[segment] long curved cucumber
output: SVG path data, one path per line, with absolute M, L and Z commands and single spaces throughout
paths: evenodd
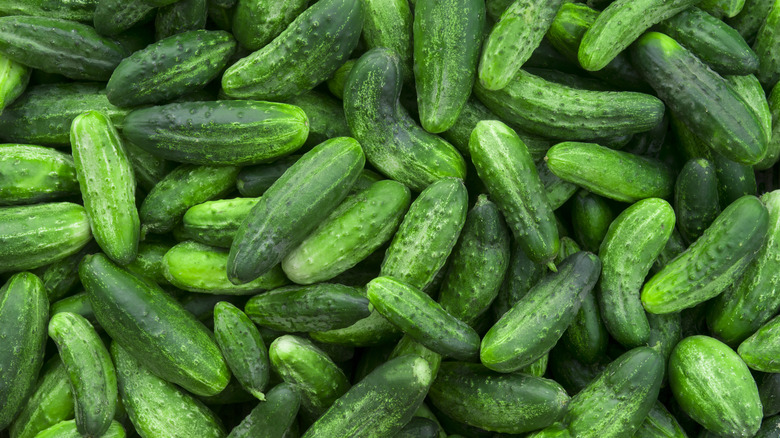
M 0 205 L 31 204 L 62 198 L 79 193 L 79 188 L 73 158 L 67 154 L 46 147 L 18 144 L 0 144 Z
M 270 366 L 267 349 L 257 328 L 247 316 L 242 311 L 231 304 L 223 301 L 214 306 L 214 333 L 216 341 L 222 352 L 229 367 L 241 385 L 245 389 L 262 402 L 267 400 L 263 392 L 268 384 L 270 377 Z

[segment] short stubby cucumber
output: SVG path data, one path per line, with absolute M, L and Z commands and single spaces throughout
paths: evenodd
M 240 382 L 241 386 L 261 401 L 265 401 L 264 391 L 270 380 L 270 366 L 267 349 L 257 328 L 245 313 L 230 303 L 222 301 L 214 305 L 214 333 L 216 341 L 222 352 L 228 365 L 236 379 Z
M 190 207 L 182 218 L 182 230 L 190 239 L 209 245 L 227 248 L 231 246 L 234 236 L 240 225 L 255 205 L 259 202 L 259 198 L 234 198 L 209 201 Z
M 0 205 L 31 204 L 59 199 L 79 193 L 79 185 L 72 156 L 47 147 L 19 144 L 0 144 Z

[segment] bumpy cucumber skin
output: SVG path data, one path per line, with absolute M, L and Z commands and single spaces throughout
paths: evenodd
M 532 287 L 538 283 L 548 270 L 545 265 L 533 262 L 526 254 L 520 245 L 515 241 L 512 246 L 509 265 L 502 285 L 491 309 L 496 321 L 513 306 L 525 296 Z
M 342 102 L 335 99 L 327 94 L 312 90 L 306 93 L 288 99 L 284 102 L 301 108 L 305 113 L 309 122 L 309 132 L 302 150 L 306 151 L 328 139 L 337 137 L 350 136 L 350 131 L 345 118 Z
M 714 16 L 719 18 L 732 17 L 736 16 L 743 8 L 747 0 L 702 0 L 699 5 L 703 9 Z
M 0 346 L 0 367 L 3 371 L 3 375 L 0 379 L 0 429 L 7 428 L 23 408 L 25 401 L 33 392 L 43 361 L 46 339 L 46 324 L 49 316 L 48 301 L 43 285 L 39 278 L 28 272 L 21 272 L 12 276 L 0 290 L 0 319 L 3 323 L 0 327 L 0 336 L 4 341 Z
M 232 245 L 233 238 L 240 225 L 255 205 L 259 202 L 259 198 L 234 198 L 209 201 L 195 205 L 189 208 L 182 218 L 182 229 L 189 238 L 204 244 L 220 247 L 228 248 Z
M 52 317 L 56 314 L 65 312 L 77 314 L 88 320 L 97 331 L 100 328 L 94 315 L 88 296 L 86 292 L 80 292 L 52 303 L 50 306 L 50 314 Z
M 614 338 L 628 349 L 646 344 L 650 335 L 650 326 L 638 294 L 652 265 L 666 244 L 674 228 L 676 214 L 668 202 L 657 198 L 650 198 L 638 202 L 622 212 L 611 224 L 599 251 L 599 255 L 603 267 L 598 296 L 601 312 L 607 329 Z
M 697 240 L 716 218 L 720 213 L 720 207 L 718 201 L 718 183 L 713 165 L 704 158 L 689 160 L 683 167 L 676 181 L 674 202 L 678 229 L 685 240 L 692 243 Z
M 236 233 L 230 252 L 227 265 L 228 277 L 234 284 L 246 283 L 267 272 L 276 265 L 312 231 L 345 197 L 364 167 L 365 157 L 359 143 L 350 137 L 339 137 L 324 142 L 305 154 L 266 191 L 258 204 L 253 208 Z
M 496 373 L 479 364 L 456 362 L 447 362 L 442 365 L 432 386 L 429 395 L 434 406 L 449 416 L 470 425 L 497 432 L 516 434 L 538 429 L 548 426 L 562 417 L 569 399 L 564 389 L 554 381 L 518 373 L 508 374 Z
M 580 190 L 573 199 L 571 206 L 571 220 L 576 240 L 585 250 L 597 252 L 615 216 L 611 208 L 605 199 L 586 190 Z
M 347 59 L 358 43 L 364 19 L 364 13 L 360 0 L 324 0 L 314 4 L 304 11 L 280 34 L 264 47 L 229 67 L 222 78 L 222 87 L 226 94 L 233 98 L 243 98 L 273 100 L 285 99 L 310 90 L 331 76 Z M 301 62 L 301 57 L 296 55 L 305 53 L 305 59 L 313 65 Z
M 312 339 L 321 342 L 357 347 L 365 347 L 386 344 L 400 338 L 400 331 L 386 319 L 376 311 L 372 311 L 368 317 L 364 318 L 349 326 L 342 329 L 338 329 L 309 333 Z
M 74 417 L 74 402 L 69 379 L 61 360 L 56 356 L 46 362 L 41 371 L 41 375 L 34 390 L 30 395 L 8 430 L 11 438 L 34 438 L 37 433 L 63 421 Z
M 126 50 L 116 42 L 100 35 L 92 27 L 76 22 L 53 18 L 21 16 L 0 17 L 0 52 L 17 62 L 50 73 L 57 73 L 73 79 L 105 81 L 110 77 L 112 71 L 127 54 Z
M 756 75 L 765 87 L 771 87 L 779 81 L 780 77 L 780 56 L 778 56 L 778 49 L 777 36 L 780 31 L 780 5 L 775 1 L 772 7 L 759 30 L 753 48 L 758 56 L 759 60 L 759 67 Z
M 233 34 L 243 47 L 253 51 L 261 48 L 270 42 L 277 36 L 306 8 L 307 0 L 285 0 L 281 1 L 269 0 L 252 0 L 239 2 L 234 11 L 232 28 Z
M 96 318 L 109 335 L 131 354 L 157 375 L 181 386 L 194 394 L 207 396 L 217 394 L 226 387 L 230 377 L 230 373 L 221 353 L 208 329 L 169 295 L 151 281 L 134 275 L 116 265 L 103 255 L 86 256 L 80 267 L 79 276 L 88 293 Z
M 240 194 L 247 197 L 259 197 L 272 186 L 274 182 L 282 176 L 300 157 L 300 155 L 290 155 L 280 158 L 272 163 L 253 166 L 243 168 L 239 174 L 237 182 L 237 187 Z
M 772 126 L 772 114 L 768 102 L 767 96 L 760 82 L 754 74 L 739 76 L 735 75 L 726 77 L 726 79 L 735 91 L 744 101 L 752 111 L 761 124 L 764 133 L 767 139 L 767 152 L 762 160 L 754 166 L 756 170 L 762 170 L 770 168 L 774 165 L 780 152 L 776 146 L 770 149 L 771 144 Z
M 513 372 L 530 364 L 549 351 L 561 337 L 568 326 L 575 318 L 585 294 L 589 293 L 595 285 L 601 268 L 601 263 L 595 255 L 585 252 L 579 252 L 569 257 L 558 265 L 558 272 L 550 274 L 531 289 L 527 294 L 496 322 L 484 336 L 481 343 L 480 358 L 483 364 L 493 370 L 501 372 Z
M 409 2 L 405 0 L 362 0 L 365 16 L 362 32 L 362 38 L 368 48 L 383 47 L 390 49 L 398 55 L 400 59 L 404 81 L 408 83 L 413 79 L 413 30 L 414 14 Z
M 297 284 L 310 284 L 331 279 L 355 265 L 376 250 L 393 236 L 411 202 L 411 195 L 409 189 L 401 183 L 391 180 L 384 180 L 375 183 L 368 188 L 347 198 L 307 237 L 283 259 L 281 265 L 288 278 Z
M 531 259 L 537 262 L 550 262 L 559 251 L 560 241 L 553 211 L 544 193 L 536 168 L 526 146 L 513 130 L 500 121 L 480 121 L 472 132 L 469 144 L 472 160 L 482 181 L 501 210 L 514 237 L 520 244 Z
M 111 37 L 116 36 L 151 17 L 155 9 L 141 2 L 126 2 L 122 0 L 99 0 L 95 10 L 94 17 L 92 21 L 96 31 L 100 34 Z
M 780 366 L 777 362 L 778 352 L 780 352 L 780 319 L 774 318 L 761 327 L 753 334 L 739 345 L 738 351 L 740 355 L 750 368 L 763 372 L 774 373 L 780 372 Z
M 745 0 L 745 4 L 739 14 L 725 20 L 728 25 L 738 31 L 747 42 L 752 42 L 769 14 L 774 4 L 774 0 Z
M 767 149 L 766 135 L 759 120 L 751 109 L 727 81 L 713 71 L 688 50 L 671 38 L 661 33 L 648 32 L 633 47 L 633 59 L 647 81 L 680 120 L 711 148 L 733 161 L 750 165 L 758 163 L 765 156 Z
M 437 374 L 442 362 L 442 355 L 433 351 L 416 341 L 410 335 L 404 335 L 398 342 L 391 352 L 387 359 L 388 360 L 405 355 L 416 355 L 426 360 L 434 376 Z M 381 364 L 376 364 L 377 366 Z
M 16 206 L 0 208 L 0 241 L 4 242 L 0 250 L 0 272 L 13 272 L 36 268 L 55 262 L 79 251 L 92 239 L 87 213 L 82 206 L 67 202 L 57 202 L 23 206 Z
M 157 41 L 179 34 L 192 31 L 205 29 L 207 18 L 208 0 L 182 0 L 159 9 L 155 16 L 155 37 Z
M 17 144 L 0 144 L 0 205 L 32 204 L 61 198 L 79 193 L 79 186 L 72 157 L 64 153 L 45 147 Z
M 201 402 L 173 384 L 155 375 L 116 342 L 111 343 L 111 353 L 117 372 L 118 385 L 121 398 L 134 427 L 141 436 L 185 436 L 209 438 L 225 438 L 225 431 L 218 417 Z
M 0 113 L 23 93 L 26 88 L 29 81 L 32 69 L 14 61 L 7 57 L 0 55 Z
M 663 103 L 655 97 L 645 94 L 633 92 L 598 91 L 582 90 L 551 82 L 521 70 L 505 88 L 497 91 L 491 91 L 483 87 L 479 83 L 475 84 L 474 91 L 479 100 L 501 118 L 512 122 L 525 131 L 550 138 L 588 140 L 626 135 L 646 131 L 656 126 L 662 119 L 664 111 Z
M 666 409 L 662 403 L 656 402 L 653 406 L 645 419 L 633 435 L 633 438 L 687 438 L 687 434 L 680 425 L 675 417 Z
M 221 350 L 230 369 L 243 388 L 260 400 L 265 401 L 264 391 L 270 379 L 270 366 L 267 349 L 257 328 L 245 313 L 231 304 L 223 301 L 218 303 L 214 308 L 214 333 L 216 341 Z
M 762 411 L 757 386 L 748 368 L 739 356 L 726 345 L 710 337 L 698 335 L 686 338 L 677 344 L 669 360 L 668 369 L 669 383 L 676 401 L 689 416 L 715 434 L 738 437 L 752 437 L 761 425 Z
M 250 438 L 262 436 L 275 437 L 284 437 L 286 432 L 295 421 L 301 402 L 301 398 L 293 385 L 284 382 L 277 385 L 267 392 L 265 401 L 258 404 L 230 433 L 227 438 Z
M 468 205 L 468 193 L 462 181 L 454 178 L 446 178 L 433 183 L 424 190 L 411 205 L 385 254 L 379 276 L 387 276 L 395 278 L 423 290 L 430 285 L 437 273 L 441 270 L 457 241 L 466 219 Z
M 353 136 L 361 142 L 369 162 L 382 173 L 406 185 L 415 191 L 421 191 L 436 180 L 449 176 L 464 178 L 466 174 L 466 166 L 462 157 L 453 146 L 440 138 L 427 132 L 417 124 L 399 102 L 402 85 L 402 76 L 398 55 L 385 48 L 376 48 L 368 51 L 358 60 L 347 79 L 343 96 L 346 119 Z
M 329 410 L 318 419 L 304 434 L 302 438 L 328 438 L 338 436 L 371 437 L 392 436 L 408 422 L 422 402 L 433 380 L 430 368 L 423 359 L 413 355 L 405 355 L 387 362 L 377 368 L 338 399 Z M 375 415 L 380 411 L 384 415 Z
M 58 18 L 70 20 L 87 22 L 91 20 L 95 11 L 98 0 L 59 0 L 55 1 L 45 0 L 10 0 L 0 4 L 0 16 L 13 15 L 21 15 L 38 16 Z
M 737 200 L 724 210 L 700 238 L 678 257 L 665 266 L 648 281 L 643 286 L 641 297 L 644 308 L 650 313 L 665 313 L 676 312 L 703 302 L 721 293 L 743 273 L 748 265 L 755 257 L 764 241 L 768 229 L 769 215 L 765 206 L 754 196 L 746 196 Z
M 55 313 L 49 322 L 48 333 L 57 346 L 61 358 L 69 377 L 75 402 L 76 427 L 81 434 L 87 436 L 101 436 L 107 431 L 113 420 L 117 401 L 117 388 L 116 373 L 108 351 L 90 323 L 82 316 L 69 312 Z

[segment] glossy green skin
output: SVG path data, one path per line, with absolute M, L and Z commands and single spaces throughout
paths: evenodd
M 107 97 L 112 104 L 122 107 L 132 107 L 147 104 L 162 103 L 197 89 L 213 80 L 224 68 L 236 48 L 236 43 L 231 35 L 223 31 L 193 30 L 166 38 L 132 54 L 121 62 L 114 71 L 106 87 Z
M 257 328 L 245 313 L 231 304 L 223 301 L 218 303 L 214 308 L 214 333 L 217 344 L 220 348 L 232 373 L 245 389 L 261 401 L 267 400 L 263 392 L 270 381 L 270 365 L 268 357 L 268 352 Z
M 708 67 L 693 54 L 671 38 L 661 33 L 648 32 L 633 47 L 633 60 L 647 81 L 676 116 L 707 145 L 727 158 L 739 163 L 751 165 L 760 162 L 767 150 L 766 135 L 759 120 L 751 109 L 728 82 Z M 683 86 L 679 84 L 695 84 L 698 86 Z
M 592 291 L 585 295 L 580 308 L 574 320 L 564 334 L 561 340 L 564 346 L 577 356 L 582 361 L 588 363 L 592 363 L 602 358 L 606 352 L 610 338 L 602 318 L 600 308 L 595 291 Z
M 739 345 L 738 351 L 740 355 L 750 368 L 760 371 L 771 373 L 776 373 L 780 372 L 780 365 L 777 360 L 778 354 L 780 351 L 780 319 L 774 318 L 762 326 L 753 334 Z
M 526 295 L 533 286 L 537 284 L 548 271 L 545 265 L 533 262 L 526 254 L 520 245 L 515 241 L 512 246 L 509 265 L 502 285 L 497 296 L 492 305 L 492 312 L 497 320 Z
M 729 26 L 737 30 L 746 41 L 752 42 L 769 14 L 774 4 L 774 0 L 745 0 L 742 10 L 735 16 L 725 20 Z
M 454 147 L 437 136 L 430 134 L 419 126 L 399 102 L 402 85 L 400 61 L 397 55 L 385 48 L 376 48 L 368 51 L 357 62 L 348 77 L 344 90 L 344 109 L 347 121 L 353 136 L 360 141 L 369 161 L 377 170 L 419 192 L 435 181 L 448 176 L 465 178 L 466 168 L 464 160 Z
M 405 0 L 361 0 L 365 13 L 365 17 L 362 32 L 362 38 L 368 48 L 383 47 L 390 49 L 398 55 L 400 59 L 404 81 L 408 83 L 413 79 L 413 22 L 415 22 L 414 14 L 409 2 Z
M 81 260 L 85 255 L 99 251 L 98 247 L 94 242 L 90 242 L 80 250 L 70 255 L 60 259 L 48 265 L 43 271 L 39 273 L 44 285 L 49 301 L 52 302 L 69 294 L 78 282 L 78 266 Z
M 413 355 L 405 355 L 384 363 L 355 385 L 334 403 L 304 434 L 303 438 L 357 437 L 376 438 L 395 435 L 409 421 L 422 402 L 433 380 L 430 368 L 423 359 Z M 375 415 L 380 411 L 384 415 Z
M 16 62 L 50 73 L 57 73 L 72 79 L 104 81 L 110 77 L 112 71 L 128 53 L 124 48 L 114 41 L 100 35 L 90 26 L 76 22 L 54 18 L 22 16 L 0 17 L 0 52 Z
M 172 297 L 151 281 L 136 276 L 116 265 L 103 255 L 86 256 L 79 269 L 81 281 L 88 293 L 96 318 L 110 336 L 152 372 L 168 381 L 179 385 L 194 394 L 207 396 L 216 394 L 225 388 L 230 378 L 230 372 L 220 351 L 208 329 Z
M 268 100 L 286 99 L 310 90 L 327 79 L 348 59 L 350 54 L 357 45 L 364 20 L 364 13 L 360 0 L 324 0 L 314 4 L 297 16 L 284 31 L 262 48 L 229 67 L 222 78 L 222 87 L 226 94 L 233 98 L 244 98 Z
M 309 122 L 309 132 L 305 143 L 304 150 L 307 150 L 328 139 L 337 137 L 350 136 L 350 131 L 344 114 L 342 102 L 335 99 L 327 94 L 312 90 L 303 94 L 288 99 L 284 102 L 301 108 L 305 113 Z
M 261 48 L 270 42 L 284 30 L 306 7 L 307 0 L 286 0 L 282 1 L 264 0 L 240 1 L 233 14 L 233 23 L 232 28 L 233 34 L 243 47 L 253 51 Z
M 170 250 L 174 242 L 163 240 L 146 239 L 148 240 L 139 243 L 138 255 L 133 262 L 125 266 L 125 268 L 139 275 L 145 276 L 153 280 L 159 284 L 168 284 L 168 280 L 164 277 L 163 259 L 164 255 Z
M 11 15 L 22 15 L 52 17 L 78 21 L 88 21 L 92 20 L 98 0 L 10 0 L 0 5 L 0 16 Z
M 576 316 L 585 295 L 591 291 L 595 285 L 601 268 L 601 263 L 595 255 L 585 252 L 579 252 L 567 258 L 557 268 L 559 272 L 549 274 L 537 284 L 490 328 L 482 340 L 480 352 L 481 362 L 490 369 L 501 372 L 512 372 L 523 368 L 550 351 Z
M 388 360 L 405 355 L 415 355 L 425 359 L 430 368 L 433 376 L 437 374 L 442 362 L 442 355 L 431 350 L 415 340 L 409 335 L 404 335 L 398 342 L 391 352 L 387 359 Z
M 438 301 L 445 310 L 456 318 L 471 325 L 488 309 L 498 294 L 510 261 L 510 237 L 503 218 L 498 208 L 486 195 L 480 195 L 476 203 L 467 216 L 463 230 L 452 253 L 448 270 L 440 290 Z
M 421 0 L 416 3 L 414 13 L 414 66 L 415 80 L 421 125 L 427 131 L 437 133 L 447 130 L 454 124 L 470 95 L 475 78 L 485 22 L 485 4 L 483 0 Z
M 583 37 L 578 54 L 578 58 L 583 68 L 590 71 L 601 70 L 619 54 L 635 41 L 648 29 L 655 24 L 674 16 L 698 2 L 698 0 L 618 0 L 613 2 L 598 16 L 593 24 Z
M 667 313 L 676 312 L 703 302 L 720 294 L 740 276 L 757 254 L 767 235 L 769 215 L 765 206 L 754 196 L 746 196 L 737 200 L 724 210 L 699 239 L 680 255 L 654 275 L 642 288 L 641 298 L 644 308 L 650 313 Z
M 774 373 L 764 374 L 759 380 L 757 377 L 758 388 L 764 417 L 769 417 L 777 415 L 780 411 L 780 374 Z
M 551 261 L 557 253 L 560 245 L 554 214 L 546 196 L 542 196 L 543 191 L 541 182 L 527 147 L 511 128 L 498 121 L 480 121 L 472 133 L 469 145 L 472 160 L 477 170 L 478 175 L 501 210 L 514 237 L 532 260 L 545 263 Z
M 73 418 L 74 414 L 74 401 L 71 390 L 69 378 L 59 357 L 55 356 L 46 363 L 41 371 L 41 375 L 34 390 L 30 395 L 8 430 L 11 438 L 33 438 L 40 432 L 60 422 Z
M 3 372 L 0 382 L 0 430 L 9 426 L 16 416 L 23 409 L 26 400 L 33 392 L 39 372 L 43 363 L 46 340 L 46 326 L 49 314 L 48 302 L 42 283 L 39 278 L 28 272 L 20 272 L 11 277 L 0 290 L 0 336 L 4 341 L 0 346 L 0 368 Z
M 560 383 L 570 394 L 574 395 L 581 391 L 605 369 L 608 363 L 606 358 L 590 364 L 586 364 L 580 361 L 576 358 L 565 348 L 559 346 L 550 351 L 548 367 L 549 374 L 555 381 Z
M 79 251 L 92 239 L 87 213 L 82 206 L 67 202 L 59 202 L 0 208 L 0 239 L 3 243 L 0 249 L 0 272 L 13 272 L 36 268 L 55 262 Z
M 753 438 L 771 438 L 777 435 L 778 432 L 780 432 L 780 416 L 774 416 L 765 420 L 757 433 Z
M 270 161 L 293 152 L 303 144 L 308 134 L 308 120 L 303 110 L 295 106 L 278 103 L 254 101 L 218 101 L 214 102 L 186 102 L 146 108 L 133 111 L 126 118 L 123 132 L 131 142 L 163 158 L 175 161 L 207 165 L 244 165 Z
M 284 382 L 277 385 L 267 393 L 265 401 L 258 404 L 229 434 L 227 438 L 250 438 L 265 437 L 270 438 L 286 436 L 285 432 L 294 424 L 301 402 L 301 397 L 293 385 Z
M 572 435 L 578 437 L 606 437 L 613 438 L 631 436 L 640 426 L 656 402 L 664 373 L 663 358 L 657 351 L 648 347 L 638 347 L 625 353 L 609 364 L 601 374 L 570 400 L 566 415 L 563 419 Z
M 29 144 L 59 146 L 69 145 L 71 123 L 75 117 L 84 112 L 94 110 L 108 116 L 117 127 L 121 127 L 126 111 L 110 104 L 106 97 L 102 84 L 94 83 L 61 83 L 29 87 L 24 94 L 0 114 L 0 138 L 9 141 Z
M 214 246 L 227 248 L 231 246 L 234 236 L 243 221 L 255 205 L 259 202 L 259 198 L 234 198 L 209 201 L 190 207 L 184 215 L 182 221 L 182 228 L 185 234 L 190 238 L 201 243 Z
M 80 315 L 89 321 L 94 326 L 96 330 L 100 329 L 91 306 L 88 296 L 86 292 L 80 292 L 52 303 L 51 304 L 49 313 L 52 316 L 56 314 L 66 312 Z
M 780 87 L 774 86 L 768 96 L 767 101 L 770 112 L 771 120 L 769 136 L 768 150 L 766 155 L 760 164 L 764 166 L 770 166 L 770 163 L 776 163 L 780 155 L 780 122 L 777 121 L 780 120 Z
M 625 347 L 631 348 L 646 344 L 650 335 L 650 326 L 638 294 L 650 269 L 669 239 L 675 225 L 675 212 L 667 201 L 656 198 L 650 198 L 638 202 L 626 209 L 613 221 L 601 246 L 599 252 L 603 267 L 598 296 L 601 312 L 607 329 L 613 337 Z
M 101 436 L 107 431 L 113 420 L 117 401 L 117 383 L 115 369 L 105 345 L 89 322 L 82 316 L 68 312 L 53 314 L 48 326 L 48 333 L 56 345 L 70 381 L 75 403 L 75 413 L 76 423 L 79 433 L 86 436 Z
M 321 350 L 310 341 L 293 335 L 284 335 L 274 340 L 269 347 L 269 355 L 272 367 L 282 378 L 286 382 L 294 386 L 301 396 L 301 407 L 307 418 L 312 421 L 319 417 L 338 399 L 351 387 L 349 381 L 340 368 Z
M 73 158 L 84 205 L 89 217 L 93 236 L 105 254 L 122 265 L 129 263 L 136 258 L 140 234 L 140 221 L 135 199 L 136 184 L 132 167 L 121 139 L 115 127 L 105 115 L 95 111 L 89 111 L 78 116 L 74 119 L 71 129 L 71 139 Z
M 205 29 L 207 18 L 208 0 L 182 0 L 161 8 L 157 12 L 155 19 L 155 37 L 157 41 L 179 34 L 186 33 L 190 31 Z
M 237 187 L 242 196 L 251 197 L 259 197 L 275 183 L 300 157 L 300 155 L 291 155 L 278 159 L 272 163 L 253 166 L 243 168 L 239 174 L 237 182 Z
M 738 163 L 734 161 L 730 160 L 719 154 L 713 154 L 712 158 L 718 183 L 719 204 L 723 209 L 741 197 L 747 195 L 757 195 L 757 183 L 753 166 Z
M 422 291 L 408 284 L 390 277 L 380 277 L 371 281 L 367 286 L 367 295 L 374 309 L 408 335 L 426 347 L 444 356 L 462 360 L 471 360 L 477 357 L 479 346 L 479 336 L 472 328 L 449 313 Z
M 757 386 L 748 368 L 739 356 L 727 346 L 714 338 L 699 335 L 686 338 L 676 346 L 669 360 L 668 369 L 669 384 L 676 401 L 689 416 L 713 433 L 725 436 L 744 437 L 751 437 L 757 432 L 761 424 L 762 412 Z
M 313 332 L 309 333 L 312 339 L 322 342 L 348 346 L 363 347 L 386 344 L 400 338 L 400 331 L 392 324 L 380 314 L 374 310 L 368 316 L 345 328 L 318 332 Z
M 519 373 L 505 374 L 494 372 L 479 364 L 456 362 L 447 362 L 442 365 L 429 393 L 433 405 L 447 415 L 467 424 L 491 431 L 516 434 L 547 427 L 562 417 L 570 398 L 564 389 L 554 381 Z
M 328 214 L 342 201 L 364 167 L 365 157 L 358 142 L 348 137 L 339 137 L 324 142 L 305 154 L 269 188 L 238 229 L 231 247 L 227 267 L 228 277 L 235 284 L 246 283 L 269 271 L 305 239 Z
M 662 120 L 664 109 L 662 102 L 655 97 L 641 93 L 618 91 L 595 91 L 578 89 L 548 81 L 521 70 L 505 88 L 497 91 L 491 91 L 483 87 L 479 83 L 475 84 L 474 92 L 481 102 L 502 119 L 509 120 L 525 131 L 545 137 L 566 140 L 593 140 L 608 137 L 614 137 L 646 131 L 654 127 Z
M 81 438 L 83 435 L 77 430 L 77 422 L 74 420 L 70 420 L 61 422 L 38 433 L 34 438 Z M 125 438 L 126 434 L 124 429 L 120 423 L 112 420 L 104 433 L 99 436 L 102 438 Z
M 140 435 L 146 437 L 169 436 L 185 436 L 209 438 L 225 438 L 225 431 L 218 417 L 202 403 L 188 393 L 154 374 L 115 341 L 111 343 L 111 353 L 117 372 L 119 391 L 123 402 L 133 426 Z
M 173 163 L 158 157 L 124 139 L 123 143 L 132 166 L 135 177 L 138 187 L 148 192 L 175 167 Z
M 5 56 L 0 56 L 0 113 L 23 93 L 27 86 L 31 73 L 31 69 L 21 64 L 16 62 Z
M 551 171 L 560 178 L 573 183 L 599 195 L 619 201 L 632 203 L 645 198 L 665 198 L 673 193 L 674 181 L 674 174 L 663 162 L 626 152 L 617 151 L 592 143 L 564 142 L 552 147 L 547 153 L 545 160 Z M 626 175 L 631 175 L 631 179 L 626 179 Z
M 330 330 L 347 327 L 369 316 L 368 302 L 363 291 L 357 288 L 333 283 L 319 283 L 307 286 L 290 286 L 276 289 L 267 293 L 258 295 L 250 299 L 245 306 L 246 314 L 258 325 L 287 333 Z
M 682 318 L 680 313 L 658 314 L 652 314 L 648 313 L 647 317 L 650 327 L 650 334 L 647 345 L 658 349 L 667 361 L 673 349 L 679 341 L 683 338 L 682 327 Z
M 539 44 L 552 23 L 557 11 L 563 2 L 562 0 L 515 0 L 501 15 L 498 21 L 493 27 L 485 42 L 480 61 L 478 74 L 480 83 L 486 90 L 499 90 L 507 86 L 522 66 L 530 57 Z
M 577 242 L 581 244 L 586 250 L 598 252 L 600 246 L 606 235 L 610 225 L 614 221 L 615 216 L 606 200 L 585 190 L 580 190 L 577 195 L 573 199 L 571 206 L 571 217 L 572 225 Z
M 713 165 L 706 159 L 701 158 L 688 161 L 678 175 L 675 188 L 675 197 L 674 202 L 678 229 L 685 240 L 689 242 L 695 242 L 711 224 L 720 213 L 720 207 L 718 201 L 718 183 Z
M 653 406 L 645 419 L 633 435 L 633 438 L 687 438 L 687 434 L 680 425 L 677 420 L 660 402 L 656 402 Z
M 571 199 L 578 190 L 577 186 L 561 179 L 551 172 L 544 160 L 536 162 L 536 169 L 544 188 L 549 205 L 554 211 L 561 207 L 570 199 Z M 533 153 L 531 157 L 536 158 Z
M 383 180 L 375 183 L 368 188 L 347 198 L 327 217 L 295 248 L 286 255 L 282 261 L 282 268 L 289 279 L 298 284 L 310 284 L 331 279 L 355 265 L 375 251 L 394 235 L 411 201 L 410 190 L 401 183 L 390 180 Z
M 165 176 L 148 194 L 141 205 L 139 212 L 142 225 L 142 233 L 166 233 L 172 230 L 189 208 L 214 198 L 219 198 L 234 189 L 239 168 L 233 167 L 200 166 L 184 164 L 178 167 Z
M 122 0 L 99 0 L 95 9 L 93 24 L 95 29 L 99 34 L 111 37 L 116 36 L 142 22 L 150 18 L 155 10 L 153 7 L 147 5 L 142 2 L 126 2 Z
M 767 96 L 760 82 L 754 74 L 740 76 L 727 76 L 726 79 L 736 92 L 744 101 L 753 112 L 759 121 L 766 136 L 768 145 L 767 152 L 762 160 L 754 166 L 756 170 L 762 170 L 770 168 L 774 165 L 780 155 L 780 149 L 777 144 L 771 143 L 773 117 L 768 102 Z
M 702 0 L 699 5 L 700 7 L 716 17 L 733 17 L 739 13 L 743 8 L 747 0 Z
M 45 147 L 17 144 L 0 144 L 0 205 L 31 204 L 63 198 L 79 193 L 79 184 L 76 178 L 76 170 L 71 156 L 67 154 Z

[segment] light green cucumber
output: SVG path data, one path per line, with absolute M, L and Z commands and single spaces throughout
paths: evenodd
M 74 418 L 74 401 L 68 376 L 62 363 L 57 355 L 46 362 L 42 370 L 34 391 L 30 395 L 8 430 L 11 438 L 34 438 L 37 433 L 63 421 Z
M 26 88 L 30 78 L 31 70 L 26 66 L 16 62 L 5 56 L 0 56 L 0 113 L 23 93 Z
M 259 198 L 235 198 L 209 201 L 190 207 L 182 218 L 182 227 L 185 234 L 190 238 L 200 243 L 220 247 L 229 248 L 232 243 L 235 233 L 252 208 L 259 202 Z
M 266 400 L 263 392 L 270 381 L 270 366 L 267 349 L 257 328 L 247 316 L 242 311 L 231 304 L 223 301 L 218 303 L 214 308 L 214 333 L 216 341 L 222 352 L 228 365 L 236 379 L 240 382 L 241 386 L 262 402 Z
M 77 194 L 79 190 L 79 184 L 76 178 L 76 170 L 71 156 L 47 147 L 17 144 L 0 144 L 0 205 L 29 204 L 54 200 Z
M 399 56 L 403 74 L 404 82 L 410 82 L 413 78 L 413 30 L 414 14 L 408 0 L 361 0 L 365 16 L 362 32 L 362 38 L 368 48 L 383 47 L 390 49 Z M 335 93 L 338 97 L 342 97 Z
M 80 438 L 86 436 L 79 432 L 77 422 L 74 420 L 67 420 L 59 423 L 38 433 L 34 438 Z M 100 435 L 101 438 L 125 438 L 126 433 L 122 425 L 118 422 L 112 420 L 105 432 Z M 89 437 L 93 435 L 85 435 Z

